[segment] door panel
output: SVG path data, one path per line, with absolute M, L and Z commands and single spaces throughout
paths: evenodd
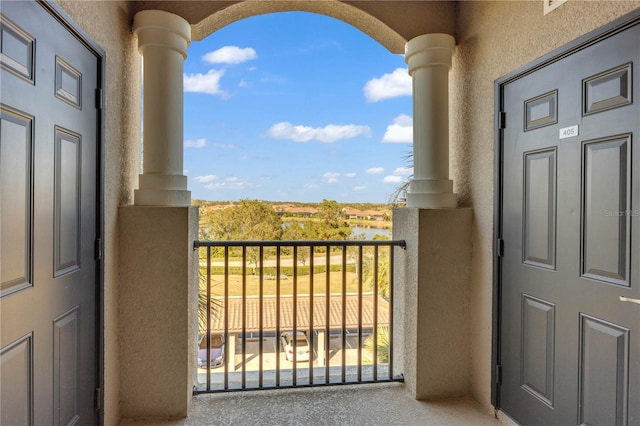
M 504 255 L 501 260 L 501 289 L 500 362 L 502 369 L 500 408 L 522 424 L 639 424 L 640 417 L 640 305 L 623 301 L 620 296 L 640 300 L 640 172 L 640 106 L 640 44 L 640 25 L 635 25 L 503 85 L 503 107 L 506 117 L 503 139 L 501 234 L 504 244 Z
M 0 55 L 1 88 L 0 191 L 1 268 L 0 392 L 2 400 L 1 425 L 92 424 L 96 422 L 94 391 L 97 386 L 97 333 L 96 304 L 98 269 L 94 254 L 99 208 L 96 192 L 98 181 L 98 110 L 95 103 L 96 90 L 99 86 L 99 57 L 55 18 L 43 5 L 33 2 L 3 2 L 1 14 L 2 51 Z

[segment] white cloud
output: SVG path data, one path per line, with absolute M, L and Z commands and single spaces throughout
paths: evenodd
M 199 139 L 191 140 L 186 140 L 184 141 L 184 145 L 185 147 L 196 148 L 202 148 L 206 146 L 207 142 L 208 141 L 204 138 L 197 138 Z
M 208 53 L 203 56 L 202 59 L 207 62 L 212 63 L 233 64 L 237 64 L 258 58 L 256 51 L 252 48 L 242 48 L 235 46 L 224 46 L 224 47 Z
M 384 183 L 399 183 L 403 180 L 401 176 L 393 175 L 388 175 L 390 176 L 385 176 L 385 178 L 383 180 Z
M 211 69 L 205 74 L 198 73 L 194 74 L 184 74 L 183 76 L 184 92 L 202 93 L 215 95 L 226 96 L 226 93 L 220 89 L 220 79 L 224 74 L 224 70 Z
M 248 181 L 243 181 L 236 177 L 227 177 L 224 181 L 208 183 L 205 187 L 207 189 L 232 189 L 241 190 L 255 185 L 255 183 Z
M 345 177 L 350 178 L 356 177 L 356 173 L 350 172 L 351 173 L 347 173 L 346 172 Z
M 405 114 L 401 114 L 394 119 L 392 124 L 388 125 L 385 133 L 381 142 L 396 143 L 413 143 L 413 122 L 412 118 Z
M 393 174 L 399 176 L 410 176 L 412 173 L 413 175 L 413 168 L 411 167 L 400 167 L 395 169 Z
M 246 88 L 250 87 L 250 85 L 247 81 L 243 80 L 240 80 L 240 82 L 238 84 L 239 87 Z
M 213 146 L 217 148 L 228 149 L 234 149 L 237 147 L 233 144 L 215 143 L 213 143 Z
M 408 96 L 412 95 L 412 79 L 406 68 L 398 68 L 389 74 L 385 74 L 378 78 L 373 78 L 366 83 L 363 90 L 365 97 L 368 102 L 377 102 L 386 99 L 403 96 Z
M 359 186 L 355 186 L 353 189 L 356 191 L 361 191 L 366 189 L 367 187 L 363 185 Z
M 306 184 L 305 183 L 304 188 L 311 189 L 319 188 L 319 185 L 315 184 Z
M 366 173 L 369 174 L 380 174 L 384 172 L 384 168 L 382 167 L 374 167 L 366 170 Z
M 272 126 L 267 133 L 269 137 L 276 139 L 286 139 L 298 142 L 307 142 L 313 140 L 325 143 L 330 143 L 345 139 L 350 139 L 362 135 L 370 137 L 371 133 L 370 126 L 349 124 L 347 125 L 338 125 L 330 124 L 324 127 L 314 127 L 298 125 L 295 126 L 288 122 L 280 122 Z
M 328 173 L 324 173 L 322 177 L 329 183 L 337 183 L 340 176 L 340 173 L 330 172 L 326 172 Z
M 194 179 L 196 182 L 203 183 L 209 183 L 214 181 L 218 179 L 219 178 L 215 175 L 207 175 L 205 176 L 200 176 L 194 177 Z

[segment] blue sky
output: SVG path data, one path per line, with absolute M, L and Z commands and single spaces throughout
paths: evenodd
M 387 202 L 391 193 L 411 173 L 405 157 L 411 151 L 412 119 L 411 81 L 402 55 L 395 55 L 358 29 L 335 19 L 310 13 L 287 12 L 253 17 L 231 24 L 199 42 L 192 42 L 184 66 L 184 166 L 193 198 L 209 200 L 235 200 L 253 198 L 275 201 L 319 202 L 324 198 L 342 202 Z

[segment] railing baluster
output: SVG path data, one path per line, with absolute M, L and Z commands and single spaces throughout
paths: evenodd
M 275 338 L 276 364 L 276 387 L 280 386 L 280 338 L 281 330 L 280 332 L 281 310 L 281 280 L 280 282 L 281 267 L 280 263 L 281 259 L 281 249 L 282 248 L 278 247 L 276 257 L 276 334 Z
M 206 337 L 206 348 L 207 352 L 206 359 L 207 364 L 206 371 L 207 376 L 206 381 L 207 389 L 211 391 L 211 247 L 207 247 L 206 289 Z
M 362 325 L 362 316 L 363 312 L 362 303 L 363 279 L 363 246 L 358 246 L 358 259 L 357 263 L 358 273 L 358 357 L 357 361 L 358 365 L 357 379 L 359 382 L 362 381 L 362 335 L 363 330 Z
M 246 269 L 247 257 L 247 247 L 246 245 L 242 247 L 242 382 L 241 386 L 243 390 L 246 389 L 246 324 L 247 320 L 246 299 L 246 283 L 247 273 Z
M 378 246 L 374 246 L 373 269 L 373 286 L 374 290 L 373 309 L 373 378 L 373 382 L 377 381 L 378 375 L 378 291 L 379 287 L 378 274 Z
M 293 296 L 292 300 L 293 316 L 293 334 L 292 339 L 290 343 L 292 347 L 293 352 L 292 369 L 292 378 L 293 386 L 297 385 L 297 349 L 297 246 L 293 246 Z
M 389 355 L 388 364 L 388 379 L 391 380 L 393 379 L 393 292 L 394 284 L 393 280 L 394 270 L 394 256 L 393 247 L 389 247 L 389 296 L 389 321 L 388 332 L 389 336 L 388 351 Z
M 347 340 L 346 331 L 346 279 L 347 249 L 347 245 L 342 245 L 342 313 L 342 351 L 341 355 L 342 369 L 342 383 L 346 383 L 346 344 Z
M 229 247 L 225 245 L 224 250 L 224 319 L 225 357 L 223 361 L 224 363 L 224 389 L 229 390 L 229 334 L 228 329 L 229 331 Z M 235 360 L 236 359 L 231 359 L 231 365 L 235 366 Z M 235 358 L 235 347 L 234 349 L 234 358 Z M 235 345 L 235 338 L 234 343 Z
M 258 387 L 261 388 L 263 387 L 263 353 L 264 355 L 263 346 L 263 294 L 264 290 L 263 285 L 264 285 L 263 280 L 264 275 L 263 271 L 264 257 L 264 250 L 263 246 L 259 246 L 259 259 L 260 263 L 259 268 L 259 383 Z
M 314 380 L 313 374 L 314 370 L 313 366 L 314 360 L 314 258 L 312 254 L 313 246 L 310 246 L 309 250 L 310 254 L 309 273 L 309 344 L 309 384 L 313 385 Z
M 330 384 L 330 324 L 331 316 L 330 318 L 331 295 L 331 279 L 330 246 L 325 244 L 324 246 L 326 255 L 325 262 L 326 285 L 325 308 L 325 349 L 324 353 L 325 361 L 325 384 Z

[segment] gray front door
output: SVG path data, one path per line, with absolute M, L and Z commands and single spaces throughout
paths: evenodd
M 99 58 L 42 6 L 34 2 L 3 2 L 1 10 L 0 165 L 0 308 L 1 312 L 0 363 L 1 425 L 59 425 L 96 423 L 94 392 L 97 386 L 96 293 L 98 273 L 94 247 L 97 235 L 98 200 L 96 194 L 98 156 L 98 113 L 95 98 L 99 80 Z
M 640 25 L 636 25 L 577 50 L 570 55 L 506 82 L 503 87 L 504 126 L 502 141 L 502 181 L 501 231 L 504 253 L 501 260 L 500 331 L 500 359 L 502 380 L 499 392 L 501 409 L 522 424 L 562 424 L 617 425 L 640 424 L 640 303 L 640 268 Z

